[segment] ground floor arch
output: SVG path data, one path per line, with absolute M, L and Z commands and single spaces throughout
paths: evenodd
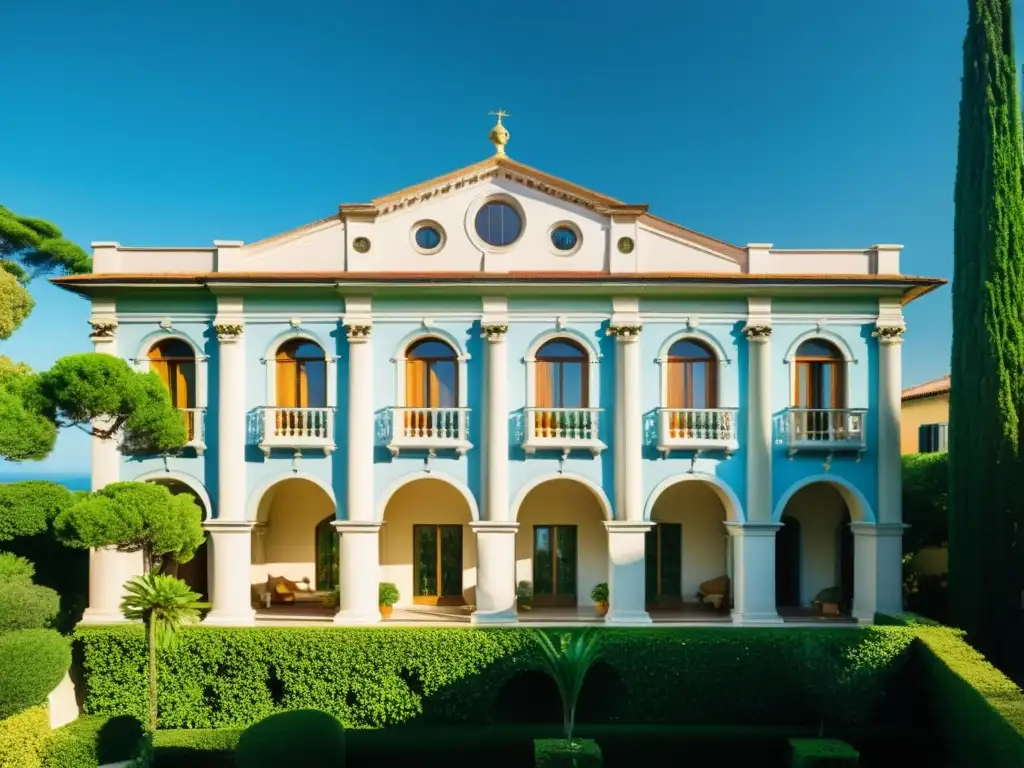
M 853 536 L 850 525 L 854 515 L 847 503 L 848 494 L 831 482 L 817 481 L 802 486 L 790 495 L 781 513 L 781 527 L 776 534 L 775 559 L 776 604 L 781 609 L 811 606 L 820 591 L 833 587 L 839 588 L 844 609 L 852 603 L 854 580 L 854 553 Z
M 730 515 L 718 489 L 708 482 L 691 481 L 672 484 L 658 495 L 650 511 L 650 520 L 655 524 L 646 535 L 645 557 L 646 579 L 646 600 L 649 608 L 675 608 L 685 603 L 699 603 L 706 594 L 721 594 L 726 601 L 731 576 L 730 539 L 725 525 Z M 715 588 L 711 591 L 700 587 L 708 582 L 715 582 Z
M 604 523 L 610 511 L 588 485 L 571 478 L 555 478 L 533 485 L 521 498 L 515 507 L 519 525 L 516 535 L 516 582 L 529 582 L 533 593 L 533 604 L 538 607 L 570 607 L 592 605 L 590 594 L 595 585 L 608 581 L 608 541 Z
M 207 538 L 197 549 L 194 555 L 188 562 L 179 563 L 172 560 L 164 565 L 164 571 L 183 579 L 194 592 L 198 593 L 204 601 L 209 599 L 209 546 Z M 143 481 L 166 487 L 174 495 L 184 494 L 190 496 L 202 512 L 204 522 L 211 518 L 211 512 L 209 498 L 202 486 L 196 482 L 187 480 L 170 474 L 147 477 Z
M 337 544 L 325 540 L 325 534 L 336 514 L 333 501 L 320 485 L 304 478 L 291 477 L 282 480 L 267 488 L 257 502 L 251 542 L 250 584 L 272 586 L 282 579 L 297 585 L 297 589 L 269 590 L 271 601 L 293 602 L 297 592 L 328 591 L 337 585 L 328 578 L 337 572 L 327 561 L 332 558 L 337 561 Z
M 419 477 L 409 482 L 403 483 L 384 501 L 379 539 L 380 555 L 380 581 L 396 584 L 399 594 L 398 606 L 457 606 L 474 604 L 476 583 L 476 548 L 470 524 L 474 518 L 474 511 L 460 487 L 444 479 L 429 477 Z

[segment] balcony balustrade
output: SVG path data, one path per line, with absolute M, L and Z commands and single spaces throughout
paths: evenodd
M 606 445 L 598 439 L 600 408 L 526 408 L 524 411 L 525 419 L 522 448 L 528 454 L 532 454 L 539 450 L 559 450 L 565 455 L 574 450 L 588 450 L 595 456 L 605 449 Z
M 386 445 L 392 454 L 397 457 L 402 450 L 425 450 L 431 452 L 439 450 L 455 450 L 461 455 L 473 447 L 468 438 L 468 408 L 406 407 L 392 407 L 390 411 L 390 439 Z
M 334 430 L 334 408 L 323 408 L 265 407 L 259 410 L 259 447 L 268 457 L 272 449 L 278 448 L 299 451 L 306 449 L 321 449 L 328 455 L 335 449 Z
M 799 451 L 854 452 L 861 453 L 866 450 L 866 409 L 816 409 L 790 408 L 786 415 L 784 441 L 787 445 L 790 457 Z
M 737 426 L 737 408 L 696 409 L 670 408 L 659 408 L 658 413 L 658 449 L 665 457 L 673 450 L 705 451 L 709 450 L 724 451 L 727 455 L 738 449 Z

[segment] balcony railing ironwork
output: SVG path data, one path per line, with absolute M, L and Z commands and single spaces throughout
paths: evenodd
M 607 447 L 599 438 L 599 416 L 603 409 L 598 408 L 543 408 L 531 407 L 524 410 L 525 422 L 523 448 L 529 455 L 538 450 L 560 450 L 565 454 L 574 449 L 588 450 L 595 456 Z
M 738 449 L 737 408 L 694 409 L 678 408 L 659 408 L 658 413 L 658 450 L 665 454 L 673 450 L 719 450 L 730 453 Z
M 273 448 L 292 449 L 298 451 L 306 448 L 321 449 L 328 454 L 335 449 L 334 432 L 334 409 L 325 407 L 313 408 L 273 407 L 260 408 L 259 447 L 267 456 Z
M 390 437 L 387 446 L 393 455 L 398 456 L 401 450 L 454 450 L 462 455 L 472 447 L 469 441 L 468 425 L 469 409 L 454 407 L 445 408 L 435 407 L 392 407 L 390 411 Z

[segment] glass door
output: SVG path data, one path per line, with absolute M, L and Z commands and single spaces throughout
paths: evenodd
M 534 585 L 534 604 L 540 607 L 574 607 L 578 604 L 577 585 L 577 526 L 535 526 L 534 533 L 533 565 Z
M 332 525 L 336 518 L 333 514 L 320 522 L 316 529 L 315 549 L 316 567 L 316 590 L 321 591 L 330 591 L 339 586 L 339 562 L 338 535 Z
M 679 607 L 682 603 L 682 524 L 666 523 L 657 523 L 646 535 L 645 561 L 646 575 L 646 600 L 651 607 Z
M 436 605 L 464 605 L 462 578 L 463 570 L 462 525 L 415 525 L 413 529 L 414 567 L 413 602 L 417 604 Z

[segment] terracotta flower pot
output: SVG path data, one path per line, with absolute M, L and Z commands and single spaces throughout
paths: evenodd
M 821 603 L 822 614 L 826 616 L 840 616 L 840 606 L 836 603 L 826 603 Z
M 382 618 L 391 618 L 393 611 L 393 606 L 389 605 L 380 605 L 379 610 Z
M 609 605 L 607 601 L 602 601 L 597 603 L 596 604 L 596 609 L 599 616 L 603 617 L 607 614 L 609 609 Z

